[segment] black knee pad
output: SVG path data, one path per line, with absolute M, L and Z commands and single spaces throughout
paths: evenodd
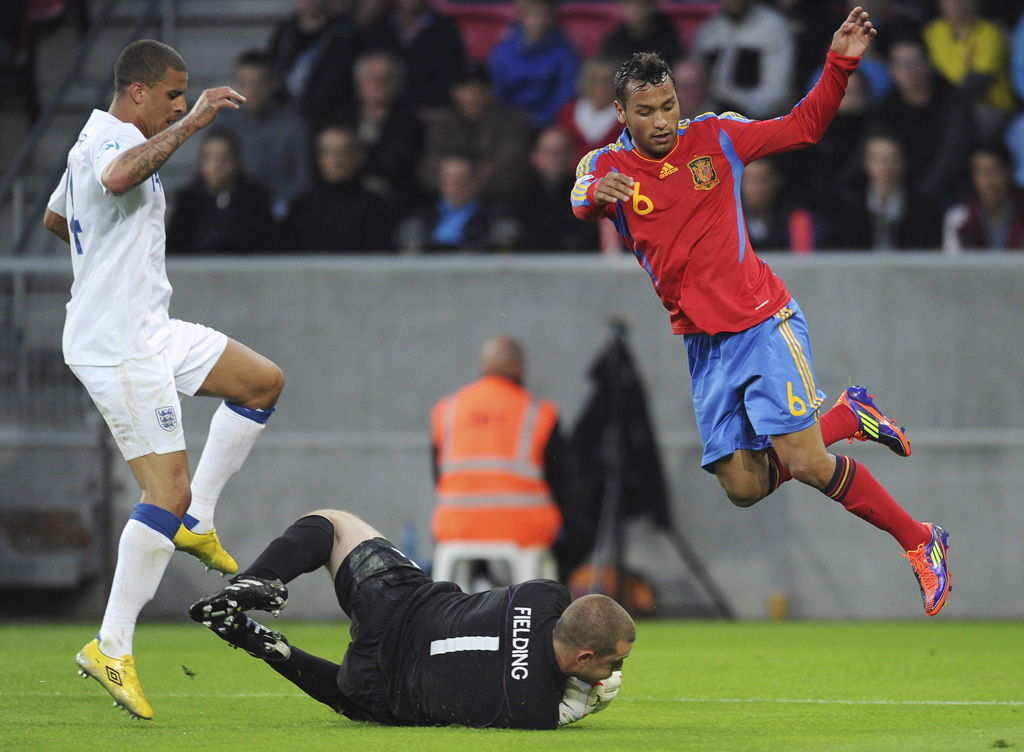
M 282 537 L 294 539 L 306 546 L 311 546 L 310 557 L 316 559 L 329 560 L 334 545 L 335 535 L 334 527 L 331 521 L 325 517 L 314 514 L 299 519 L 295 522 L 283 533 Z M 322 531 L 324 535 L 311 534 L 312 530 Z

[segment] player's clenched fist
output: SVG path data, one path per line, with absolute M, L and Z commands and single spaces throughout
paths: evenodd
M 622 671 L 615 671 L 609 678 L 592 684 L 587 683 L 575 677 L 571 677 L 566 680 L 562 701 L 559 706 L 559 726 L 567 725 L 606 708 L 616 697 L 622 682 Z
M 619 172 L 610 172 L 596 182 L 593 196 L 597 205 L 606 205 L 618 200 L 629 200 L 633 195 L 634 179 Z

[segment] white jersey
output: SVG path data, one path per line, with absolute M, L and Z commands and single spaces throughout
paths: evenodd
M 114 159 L 147 139 L 135 125 L 123 122 L 107 112 L 94 110 L 69 154 L 66 172 L 47 203 L 51 211 L 66 217 L 71 238 L 70 249 L 74 275 L 63 335 L 64 360 L 71 365 L 105 366 L 152 355 L 166 347 L 171 337 L 168 310 L 172 289 L 165 272 L 165 195 L 157 173 L 120 197 L 110 194 L 101 183 L 102 170 Z

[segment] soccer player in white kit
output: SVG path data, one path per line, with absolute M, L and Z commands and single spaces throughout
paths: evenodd
M 69 155 L 65 173 L 49 201 L 44 226 L 69 244 L 74 273 L 63 336 L 64 359 L 89 392 L 140 486 L 141 496 L 121 534 L 114 577 L 100 631 L 75 657 L 81 674 L 95 678 L 132 717 L 150 719 L 153 712 L 141 689 L 132 656 L 134 631 L 139 612 L 155 593 L 175 548 L 191 553 L 209 567 L 231 575 L 238 566 L 221 546 L 212 521 L 216 502 L 227 480 L 239 469 L 272 412 L 285 382 L 276 364 L 212 328 L 168 318 L 171 289 L 165 270 L 165 196 L 157 171 L 183 142 L 213 121 L 221 107 L 238 108 L 246 99 L 227 86 L 203 91 L 192 110 L 186 113 L 187 67 L 178 52 L 155 40 L 139 40 L 125 48 L 114 65 L 115 95 L 107 112 L 94 110 Z M 224 398 L 214 415 L 205 448 L 190 485 L 178 393 Z

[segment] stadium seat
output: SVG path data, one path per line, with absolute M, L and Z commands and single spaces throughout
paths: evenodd
M 584 59 L 589 58 L 596 54 L 605 38 L 614 28 L 622 22 L 622 16 L 615 2 L 600 2 L 594 3 L 572 2 L 559 5 L 559 18 L 572 46 L 580 57 Z
M 508 564 L 513 582 L 518 583 L 538 578 L 557 579 L 557 567 L 554 557 L 549 548 L 542 546 L 524 548 L 510 541 L 478 541 L 467 540 L 438 542 L 435 547 L 431 576 L 436 581 L 452 581 L 457 583 L 464 592 L 471 592 L 470 571 L 470 562 L 477 560 Z
M 28 7 L 26 20 L 30 24 L 38 24 L 47 23 L 58 19 L 65 13 L 67 3 L 63 0 L 30 0 Z
M 465 44 L 468 58 L 478 62 L 486 61 L 494 45 L 502 36 L 515 15 L 514 2 L 458 2 L 454 0 L 435 0 L 435 7 L 450 17 L 459 28 Z M 599 0 L 595 2 L 564 2 L 559 5 L 559 17 L 572 45 L 582 58 L 588 58 L 596 53 L 605 37 L 623 19 L 618 4 L 613 0 Z M 659 9 L 671 18 L 688 49 L 698 25 L 719 9 L 716 2 L 676 2 L 664 1 L 659 3 Z
M 464 4 L 446 3 L 438 3 L 437 7 L 448 15 L 457 25 L 462 36 L 468 59 L 477 62 L 486 61 L 494 45 L 503 35 L 514 15 L 514 8 L 511 4 L 497 3 Z

